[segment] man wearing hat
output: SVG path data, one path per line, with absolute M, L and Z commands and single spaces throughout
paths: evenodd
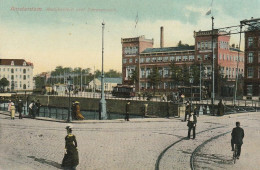
M 21 99 L 19 99 L 17 109 L 18 107 L 19 119 L 20 119 L 24 118 L 22 116 L 23 107 L 23 103 Z

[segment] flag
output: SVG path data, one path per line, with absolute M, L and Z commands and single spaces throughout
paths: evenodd
M 138 21 L 138 12 L 136 17 L 135 24 L 135 28 L 136 28 Z
M 206 15 L 210 15 L 211 13 L 211 8 L 206 14 Z

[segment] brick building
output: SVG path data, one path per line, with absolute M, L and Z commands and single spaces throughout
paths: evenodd
M 260 47 L 260 25 L 258 21 L 258 25 L 255 25 L 248 28 L 248 29 L 245 33 L 245 70 L 244 89 L 244 95 L 246 98 L 259 100 L 260 98 Z M 246 20 L 246 22 L 254 22 L 255 18 L 250 20 Z
M 157 67 L 161 76 L 161 81 L 157 88 L 159 91 L 166 92 L 170 92 L 175 87 L 171 75 L 170 65 L 174 62 L 175 65 L 183 66 L 186 65 L 189 69 L 191 65 L 198 64 L 202 64 L 204 72 L 203 80 L 210 90 L 212 84 L 211 77 L 212 62 L 211 58 L 212 54 L 211 41 L 212 40 L 211 31 L 204 31 L 194 32 L 195 46 L 168 47 L 164 47 L 163 36 L 163 29 L 161 26 L 161 31 L 160 48 L 153 48 L 153 40 L 148 40 L 144 38 L 144 36 L 133 38 L 121 38 L 122 48 L 122 68 L 123 84 L 129 84 L 131 75 L 135 69 L 139 69 L 139 81 L 136 85 L 136 91 L 146 91 L 152 88 L 151 87 L 148 78 L 153 67 Z M 227 80 L 224 86 L 219 83 L 216 88 L 219 93 L 225 94 L 229 93 L 233 95 L 233 91 L 237 67 L 239 74 L 243 75 L 244 71 L 244 58 L 243 52 L 240 51 L 239 60 L 238 59 L 238 51 L 234 46 L 230 48 L 230 36 L 222 34 L 218 30 L 214 30 L 214 49 L 214 56 L 218 56 L 215 63 L 216 73 L 220 72 Z M 221 82 L 218 77 L 216 82 Z
M 29 62 L 27 62 L 23 59 L 0 59 L 0 79 L 4 78 L 5 77 L 10 83 L 9 82 L 9 87 L 6 87 L 12 91 L 27 90 L 33 90 L 34 85 L 33 80 L 33 64 Z

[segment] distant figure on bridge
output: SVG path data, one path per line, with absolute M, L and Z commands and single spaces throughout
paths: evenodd
M 130 105 L 130 101 L 127 101 L 125 111 L 125 121 L 129 121 L 129 115 Z
M 72 130 L 71 126 L 68 126 L 66 127 L 67 131 L 67 136 L 65 138 L 65 145 L 64 158 L 63 158 L 61 167 L 65 168 L 66 169 L 70 169 L 75 170 L 77 165 L 79 164 L 79 158 L 78 154 L 77 143 L 75 135 L 72 134 Z
M 84 120 L 84 118 L 82 114 L 80 113 L 80 109 L 79 102 L 77 101 L 75 102 L 76 114 L 76 119 L 79 120 Z
M 187 124 L 188 128 L 188 139 L 190 139 L 190 133 L 192 129 L 193 131 L 193 139 L 195 139 L 196 135 L 196 130 L 197 116 L 193 114 L 195 113 L 191 112 L 190 116 L 189 114 L 189 119 Z
M 237 158 L 238 160 L 241 153 L 241 149 L 243 142 L 244 135 L 244 131 L 240 126 L 240 122 L 236 122 L 236 126 L 237 127 L 233 128 L 231 135 L 232 136 L 231 140 L 231 143 L 232 151 L 234 151 L 234 144 L 236 144 L 238 148 Z
M 18 107 L 17 105 L 19 115 L 19 119 L 22 119 L 23 118 L 22 114 L 23 110 L 23 104 L 22 100 L 19 100 L 18 103 Z
M 218 104 L 218 108 L 217 115 L 219 116 L 223 116 L 224 114 L 224 107 L 223 100 L 221 99 Z
M 15 106 L 13 102 L 11 102 L 10 113 L 11 111 L 11 118 L 13 121 L 15 117 L 15 113 L 16 111 Z

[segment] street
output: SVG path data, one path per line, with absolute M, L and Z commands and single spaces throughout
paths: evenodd
M 157 169 L 196 169 L 258 169 L 260 165 L 259 142 L 260 144 L 260 112 L 253 113 L 243 113 L 231 115 L 226 115 L 222 117 L 205 116 L 203 115 L 199 117 L 196 131 L 197 135 L 195 140 L 187 140 L 187 123 L 178 118 L 172 118 L 168 119 L 162 118 L 132 119 L 128 122 L 121 120 L 104 121 L 92 120 L 88 120 L 83 123 L 73 123 L 72 133 L 76 136 L 78 144 L 79 156 L 79 161 L 78 170 L 92 169 L 109 170 L 119 170 L 146 169 L 148 170 Z M 60 169 L 60 165 L 63 158 L 67 123 L 28 119 L 20 119 L 11 120 L 9 116 L 0 113 L 0 169 L 6 170 L 17 169 L 21 170 L 50 169 L 48 170 Z M 240 158 L 234 166 L 232 160 L 232 155 L 230 143 L 232 127 L 234 129 L 236 121 L 241 121 L 241 126 L 245 131 L 245 137 Z

